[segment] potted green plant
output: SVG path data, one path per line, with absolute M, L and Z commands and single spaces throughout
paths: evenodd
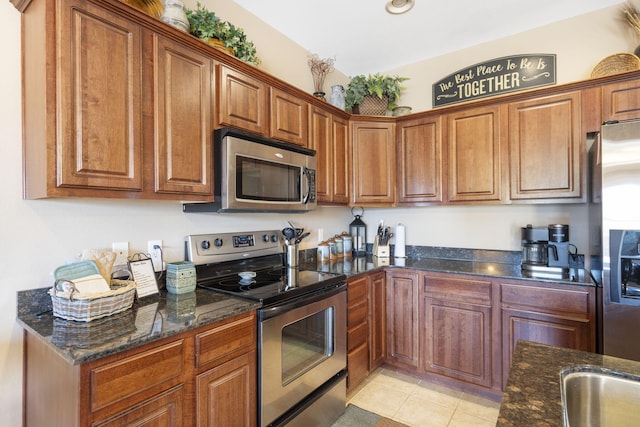
M 396 76 L 386 76 L 379 73 L 366 75 L 359 75 L 351 78 L 346 91 L 345 100 L 346 108 L 351 110 L 360 114 L 379 115 L 384 115 L 386 111 L 392 109 L 396 106 L 402 92 L 405 88 L 401 83 L 409 79 L 408 78 Z M 368 109 L 371 105 L 372 109 Z
M 256 65 L 260 63 L 254 44 L 248 40 L 243 29 L 234 25 L 229 22 L 221 20 L 216 14 L 208 9 L 198 2 L 196 10 L 187 9 L 186 11 L 190 26 L 190 33 L 195 36 L 206 41 L 214 46 L 221 47 L 229 53 L 243 61 L 249 63 Z

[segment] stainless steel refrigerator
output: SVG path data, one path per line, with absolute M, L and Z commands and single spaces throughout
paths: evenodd
M 598 281 L 602 285 L 599 312 L 599 350 L 605 354 L 640 361 L 640 121 L 605 123 L 590 150 L 591 176 L 591 209 L 592 227 L 590 231 L 595 240 L 592 249 L 597 247 L 592 268 L 601 267 L 601 276 Z

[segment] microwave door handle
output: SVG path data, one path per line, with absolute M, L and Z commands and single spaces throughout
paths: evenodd
M 303 173 L 306 178 L 307 188 L 306 194 L 304 196 L 302 200 L 302 204 L 307 204 L 309 200 L 311 192 L 311 177 L 309 169 L 306 167 L 303 168 Z

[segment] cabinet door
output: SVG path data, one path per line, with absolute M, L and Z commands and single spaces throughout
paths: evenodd
M 276 139 L 293 143 L 306 147 L 308 144 L 308 111 L 309 107 L 306 102 L 281 90 L 275 88 L 271 88 L 270 95 L 270 136 Z
M 394 203 L 395 173 L 395 155 L 394 134 L 395 124 L 387 122 L 352 122 L 352 136 L 351 140 L 353 161 L 353 204 L 390 206 Z
M 502 321 L 503 381 L 506 385 L 509 369 L 517 341 L 522 339 L 550 345 L 591 352 L 595 351 L 595 288 L 581 286 L 563 285 L 559 288 L 551 284 L 527 285 L 516 283 L 501 283 Z
M 612 121 L 616 120 L 620 121 L 640 118 L 640 81 L 639 79 L 609 84 L 602 86 L 602 121 Z
M 218 103 L 217 126 L 233 126 L 263 135 L 267 134 L 268 87 L 264 82 L 246 75 L 227 66 L 218 64 L 217 83 Z
M 500 105 L 495 105 L 484 107 L 466 109 L 448 115 L 448 133 L 447 137 L 448 149 L 448 200 L 452 202 L 484 201 L 493 202 L 502 202 L 504 198 L 503 182 L 504 168 L 503 162 L 506 143 L 502 141 L 506 136 L 506 121 Z
M 440 116 L 439 116 L 405 122 L 399 125 L 399 138 L 397 150 L 397 162 L 398 174 L 397 181 L 398 203 L 406 205 L 421 205 L 436 202 L 442 202 L 442 129 Z
M 349 143 L 348 120 L 338 117 L 332 116 L 331 124 L 332 162 L 329 170 L 332 171 L 332 194 L 334 204 L 339 204 L 346 205 L 349 201 L 349 182 L 351 158 L 349 154 Z
M 423 290 L 423 312 L 424 366 L 425 370 L 490 388 L 492 384 L 492 368 L 491 333 L 492 329 L 491 314 L 491 283 L 487 281 L 449 276 L 425 274 Z
M 93 423 L 92 426 L 99 427 L 170 427 L 192 425 L 184 416 L 184 403 L 186 398 L 183 385 L 181 385 L 144 402 L 132 408 L 128 409 L 104 422 Z
M 212 138 L 212 84 L 213 63 L 209 58 L 164 37 L 154 35 L 155 61 L 155 75 L 157 79 L 155 87 L 155 143 L 156 163 L 155 192 L 171 193 L 213 195 Z
M 583 137 L 581 129 L 581 112 L 580 91 L 509 104 L 509 113 L 510 183 L 510 196 L 512 200 L 561 199 L 565 198 L 581 200 L 581 158 L 583 151 Z
M 368 279 L 369 295 L 369 370 L 372 371 L 384 363 L 386 359 L 386 280 L 384 272 L 379 272 L 370 275 Z
M 49 171 L 56 177 L 55 186 L 68 187 L 141 191 L 143 186 L 142 165 L 141 42 L 141 28 L 138 24 L 83 1 L 63 0 L 60 9 L 58 29 L 58 62 L 59 104 L 50 108 L 57 108 L 59 128 L 57 138 L 56 170 Z
M 257 425 L 257 400 L 256 377 L 256 353 L 253 351 L 205 372 L 196 377 L 196 425 L 200 427 L 217 426 L 244 427 Z
M 348 201 L 348 171 L 347 167 L 348 161 L 348 124 L 346 120 L 334 116 L 325 110 L 315 106 L 311 106 L 309 116 L 309 147 L 316 150 L 316 186 L 318 201 L 324 204 L 331 204 L 346 205 Z
M 387 362 L 402 367 L 418 368 L 419 362 L 419 330 L 418 315 L 419 283 L 420 273 L 413 271 L 393 270 L 388 272 L 386 277 L 387 349 Z

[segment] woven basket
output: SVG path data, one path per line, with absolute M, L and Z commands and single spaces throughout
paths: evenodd
M 97 298 L 80 299 L 74 298 L 74 292 L 61 292 L 55 286 L 49 290 L 52 301 L 52 307 L 54 316 L 68 320 L 87 322 L 105 317 L 122 312 L 132 307 L 134 301 L 136 286 L 135 281 L 125 281 L 126 285 L 118 287 L 112 287 L 111 291 L 103 294 Z
M 363 100 L 358 106 L 359 114 L 364 115 L 386 115 L 388 103 L 388 97 L 379 98 L 376 96 L 364 96 Z
M 640 58 L 634 54 L 630 53 L 619 53 L 609 56 L 600 61 L 593 69 L 591 73 L 591 78 L 603 77 L 616 74 L 633 71 L 640 69 Z

